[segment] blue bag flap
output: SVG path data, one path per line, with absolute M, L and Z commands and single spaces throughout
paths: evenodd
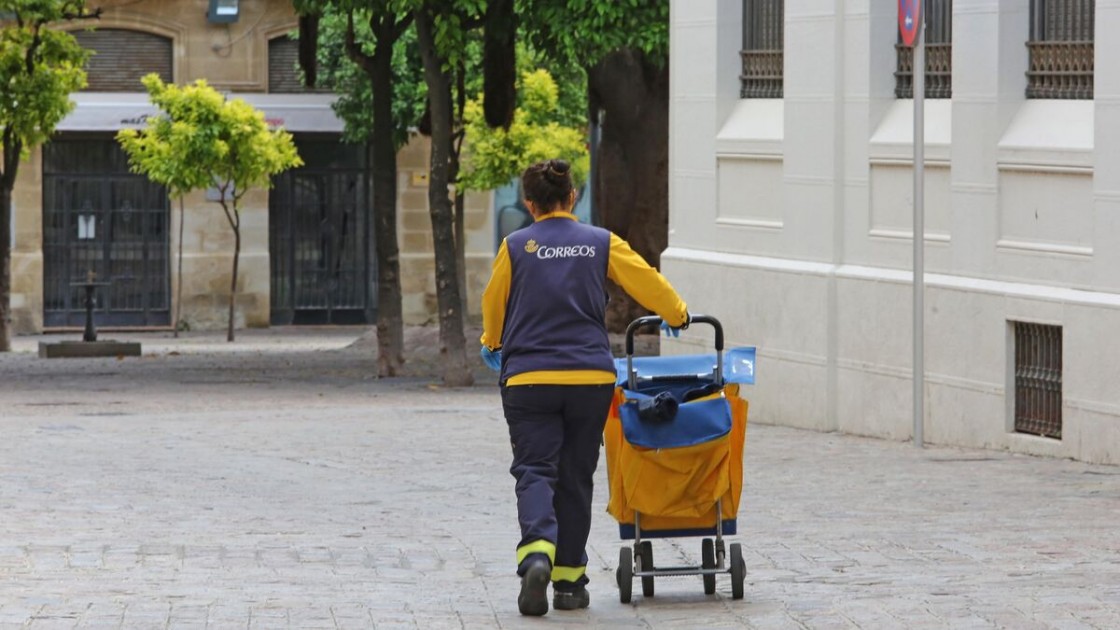
M 634 368 L 639 378 L 665 376 L 684 376 L 688 375 L 700 377 L 712 375 L 716 364 L 716 353 L 701 354 L 647 357 L 634 357 L 633 362 Z M 732 348 L 724 352 L 724 380 L 729 383 L 754 384 L 756 348 L 752 346 Z M 617 385 L 626 386 L 628 382 L 627 361 L 624 357 L 615 359 Z
M 730 349 L 725 352 L 724 361 L 725 381 L 730 383 L 755 384 L 755 371 L 756 347 L 750 347 L 739 347 Z
M 620 406 L 619 412 L 625 439 L 632 445 L 648 448 L 676 448 L 705 443 L 728 434 L 733 426 L 729 402 L 723 397 L 682 403 L 675 418 L 668 422 L 644 422 L 638 416 L 638 400 L 652 398 L 646 395 L 625 390 L 627 402 Z

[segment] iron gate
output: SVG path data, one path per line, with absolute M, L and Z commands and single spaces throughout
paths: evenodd
M 373 262 L 369 215 L 369 188 L 363 147 L 344 144 L 336 137 L 313 139 L 296 137 L 296 144 L 305 165 L 274 178 L 270 199 L 271 320 L 274 324 L 365 324 L 375 321 Z
M 99 326 L 167 326 L 170 321 L 169 296 L 168 229 L 169 205 L 165 189 L 142 176 L 129 173 L 126 156 L 113 139 L 68 139 L 64 137 L 46 144 L 43 150 L 43 174 L 44 326 L 49 327 L 83 326 L 85 320 L 84 291 L 73 283 L 88 281 L 91 273 L 96 281 L 109 283 L 95 291 L 95 323 Z

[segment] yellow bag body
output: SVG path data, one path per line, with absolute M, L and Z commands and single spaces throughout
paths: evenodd
M 632 445 L 625 439 L 619 409 L 625 401 L 625 392 L 617 387 L 604 431 L 607 470 L 610 492 L 608 511 L 621 525 L 634 524 L 634 512 L 641 512 L 641 530 L 688 530 L 716 526 L 715 507 L 717 499 L 722 499 L 722 520 L 734 519 L 738 511 L 742 488 L 743 460 L 748 402 L 739 396 L 738 384 L 727 384 L 720 393 L 729 403 L 732 421 L 730 432 L 722 437 L 700 444 L 676 448 L 651 449 Z

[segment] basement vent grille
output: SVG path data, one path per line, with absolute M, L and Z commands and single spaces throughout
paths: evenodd
M 1062 327 L 1020 322 L 1014 322 L 1015 348 L 1015 431 L 1060 439 L 1062 431 Z

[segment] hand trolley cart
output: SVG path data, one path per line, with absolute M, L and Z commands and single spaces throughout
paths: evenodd
M 724 364 L 724 336 L 720 321 L 708 315 L 693 315 L 692 324 L 709 324 L 715 328 L 715 354 L 633 358 L 634 334 L 640 327 L 661 324 L 659 316 L 636 318 L 626 329 L 626 359 L 616 359 L 618 386 L 604 432 L 610 497 L 608 510 L 619 523 L 621 540 L 633 540 L 633 547 L 622 546 L 616 575 L 621 603 L 631 602 L 633 577 L 641 578 L 643 596 L 652 597 L 656 577 L 701 575 L 705 594 L 714 594 L 717 574 L 731 573 L 733 599 L 743 598 L 745 567 L 740 544 L 730 544 L 728 557 L 723 536 L 736 534 L 736 517 L 742 488 L 743 456 L 748 404 L 739 394 L 739 384 L 754 383 L 755 348 L 737 348 L 727 351 L 728 365 Z M 650 538 L 698 537 L 703 535 L 700 566 L 658 567 L 654 561 Z

